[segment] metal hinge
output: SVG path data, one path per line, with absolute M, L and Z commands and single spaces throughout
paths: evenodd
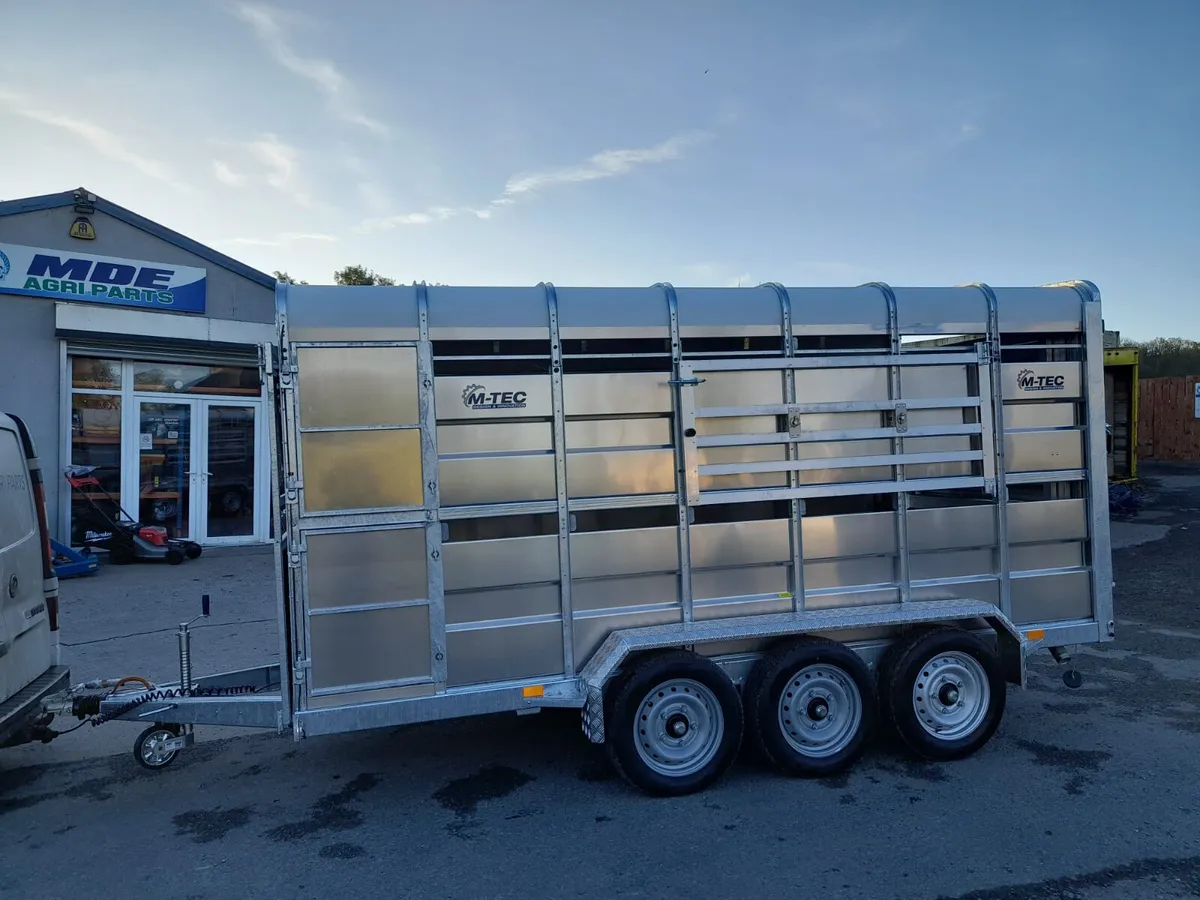
M 894 426 L 897 433 L 906 433 L 908 429 L 907 410 L 906 404 L 902 403 L 897 403 L 894 408 Z
M 706 382 L 706 379 L 702 378 L 688 378 L 686 379 L 672 379 L 667 382 L 668 385 L 673 386 L 695 386 Z
M 310 658 L 303 658 L 298 656 L 295 661 L 294 668 L 294 672 L 293 676 L 295 683 L 300 684 L 306 680 L 306 670 L 311 669 L 312 663 Z

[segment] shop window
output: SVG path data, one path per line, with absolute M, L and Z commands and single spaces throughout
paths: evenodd
M 109 360 L 84 357 L 71 357 L 72 373 L 72 387 L 76 389 L 91 390 L 120 390 L 122 379 L 122 362 L 118 360 Z
M 71 464 L 78 466 L 97 466 L 95 475 L 103 489 L 87 488 L 85 497 L 75 490 L 71 495 L 71 544 L 81 546 L 111 530 L 103 518 L 118 518 L 121 474 L 121 399 L 120 395 L 75 393 L 72 397 L 71 430 Z M 95 502 L 97 509 L 89 501 Z
M 258 397 L 261 393 L 261 384 L 258 369 L 253 367 L 189 365 L 147 362 L 133 362 L 133 386 L 136 391 L 190 394 L 249 396 Z

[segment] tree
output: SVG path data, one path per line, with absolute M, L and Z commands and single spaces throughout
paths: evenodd
M 345 286 L 395 286 L 395 280 L 378 274 L 362 265 L 349 265 L 335 272 L 334 277 L 335 284 Z
M 284 271 L 276 270 L 273 274 L 277 282 L 288 284 L 295 284 L 306 285 L 309 283 L 302 280 L 298 280 L 294 278 L 288 273 Z
M 1200 375 L 1200 342 L 1182 338 L 1156 338 L 1149 341 L 1134 344 L 1140 348 L 1140 377 L 1145 378 L 1191 375 Z

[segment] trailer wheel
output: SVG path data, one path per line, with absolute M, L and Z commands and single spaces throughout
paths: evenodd
M 906 640 L 891 659 L 889 669 L 884 675 L 883 693 L 891 721 L 902 740 L 917 755 L 934 761 L 949 761 L 963 758 L 977 751 L 993 736 L 1003 715 L 1006 703 L 1006 685 L 997 656 L 979 637 L 957 628 L 948 627 L 922 632 Z
M 178 736 L 181 732 L 180 726 L 171 724 L 154 724 L 143 731 L 136 740 L 134 746 L 134 756 L 138 763 L 146 769 L 157 770 L 167 767 L 178 755 L 179 751 L 175 749 L 167 750 L 162 747 L 165 742 Z
M 790 775 L 824 778 L 850 766 L 859 757 L 874 727 L 877 706 L 871 671 L 858 655 L 844 645 L 821 638 L 804 638 L 764 654 L 747 680 L 745 697 L 747 730 L 763 756 L 777 768 Z
M 732 764 L 740 746 L 743 727 L 742 700 L 730 679 L 711 661 L 692 652 L 677 650 L 656 654 L 635 665 L 613 688 L 611 716 L 606 728 L 608 754 L 616 769 L 630 782 L 651 795 L 677 796 L 701 791 L 719 779 Z

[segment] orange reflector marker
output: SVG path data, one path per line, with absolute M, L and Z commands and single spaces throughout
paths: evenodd
M 544 696 L 544 686 L 540 685 L 533 685 L 523 687 L 523 698 L 539 698 Z
M 1026 638 L 1029 640 L 1042 640 L 1045 636 L 1045 631 L 1041 629 L 1037 629 L 1026 632 Z

